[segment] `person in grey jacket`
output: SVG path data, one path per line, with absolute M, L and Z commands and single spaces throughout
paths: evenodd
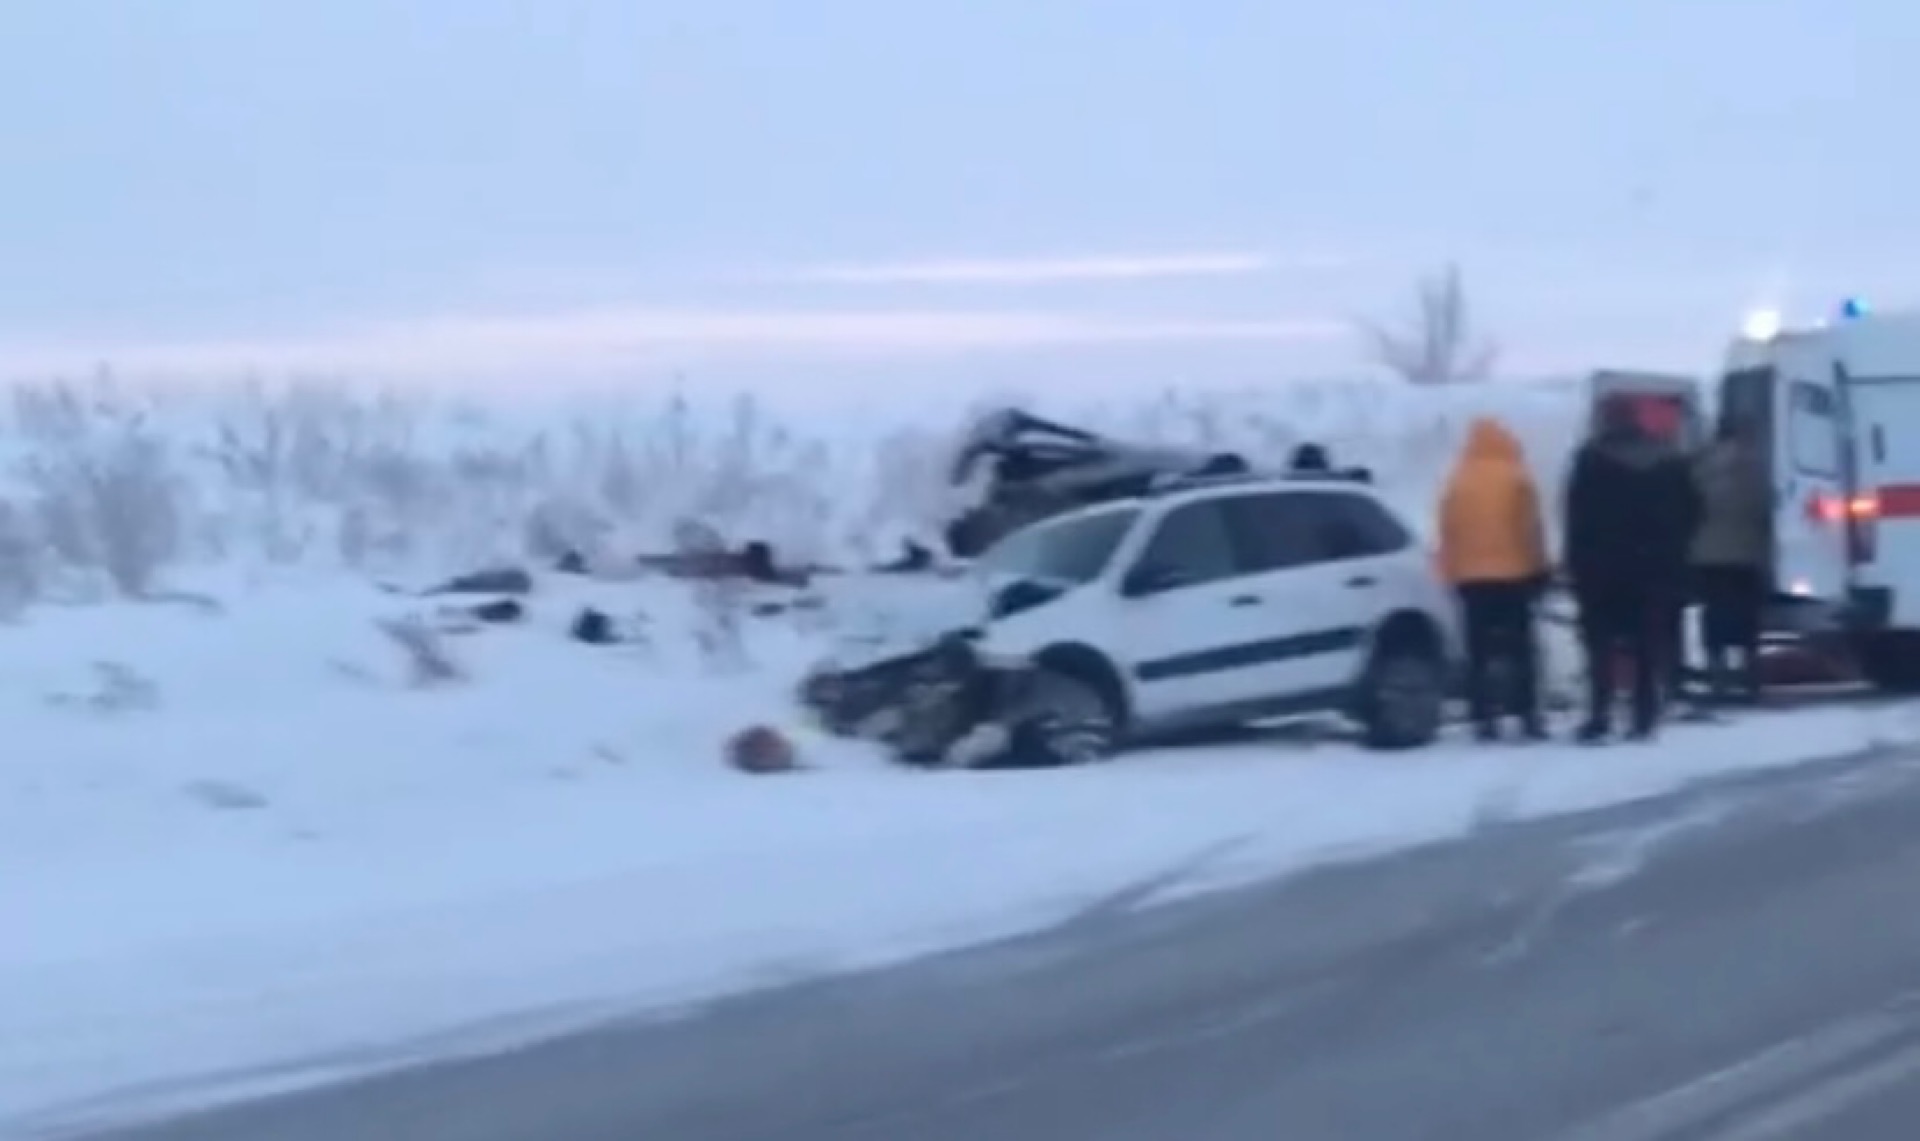
M 1726 703 L 1737 688 L 1744 699 L 1756 700 L 1760 693 L 1758 656 L 1761 614 L 1767 589 L 1766 576 L 1771 547 L 1772 504 L 1769 473 L 1752 422 L 1732 417 L 1722 420 L 1716 439 L 1695 458 L 1694 479 L 1702 511 L 1689 551 L 1703 608 L 1703 631 L 1707 654 L 1711 700 Z

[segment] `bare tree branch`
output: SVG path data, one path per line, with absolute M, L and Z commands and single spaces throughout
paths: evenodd
M 1361 321 L 1358 329 L 1369 356 L 1383 368 L 1411 384 L 1442 385 L 1475 382 L 1490 377 L 1498 360 L 1498 346 L 1475 329 L 1468 295 L 1459 266 L 1451 264 L 1417 283 L 1414 311 L 1395 326 Z

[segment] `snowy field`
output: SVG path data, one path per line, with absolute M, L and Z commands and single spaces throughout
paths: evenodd
M 787 699 L 798 673 L 849 632 L 913 616 L 913 588 L 849 578 L 825 590 L 825 607 L 760 616 L 657 579 L 613 584 L 542 576 L 525 622 L 439 636 L 457 677 L 423 685 L 383 621 L 428 616 L 433 604 L 380 590 L 510 558 L 540 565 L 560 546 L 644 549 L 686 515 L 826 561 L 882 556 L 944 509 L 937 451 L 953 424 L 868 430 L 775 423 L 748 405 L 714 414 L 657 405 L 482 413 L 326 391 L 211 390 L 168 400 L 66 388 L 24 395 L 0 438 L 1 699 L 9 738 L 0 781 L 0 1137 L 66 1121 L 135 1113 L 506 1041 L 735 989 L 874 964 L 1060 921 L 1176 868 L 1186 892 L 1463 832 L 1488 819 L 1568 811 L 1648 795 L 1720 772 L 1778 765 L 1920 735 L 1905 711 L 1783 713 L 1728 727 L 1678 727 L 1656 746 L 1605 751 L 1453 743 L 1401 756 L 1282 739 L 1136 755 L 1097 768 L 1039 773 L 914 773 L 807 730 Z M 1497 409 L 1525 436 L 1549 488 L 1570 447 L 1574 402 L 1565 388 L 1502 385 L 1446 396 L 1357 383 L 1147 403 L 1085 420 L 1150 436 L 1230 442 L 1278 457 L 1307 437 L 1367 465 L 1422 519 L 1471 414 Z M 799 741 L 802 771 L 753 778 L 722 763 L 724 738 L 759 721 Z M 567 621 L 587 603 L 642 623 L 642 644 L 591 648 L 566 639 Z

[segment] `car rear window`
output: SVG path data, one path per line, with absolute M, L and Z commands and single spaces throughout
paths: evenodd
M 1335 559 L 1371 557 L 1399 552 L 1412 545 L 1414 540 L 1410 531 L 1380 503 L 1368 496 L 1345 494 L 1324 494 L 1311 497 L 1318 501 L 1314 506 L 1319 513 L 1319 528 L 1322 539 Z
M 1324 488 L 1259 493 L 1227 500 L 1250 570 L 1267 571 L 1394 553 L 1413 544 L 1413 536 L 1390 512 L 1370 496 Z

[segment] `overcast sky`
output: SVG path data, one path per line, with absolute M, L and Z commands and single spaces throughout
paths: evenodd
M 830 384 L 851 376 L 908 386 L 975 374 L 1012 384 L 1050 377 L 1245 379 L 1340 372 L 1356 362 L 1350 318 L 1394 311 L 1419 269 L 1458 258 L 1517 372 L 1605 363 L 1706 367 L 1745 306 L 1778 299 L 1815 312 L 1855 290 L 1886 301 L 1912 299 L 1920 236 L 1912 46 L 1920 41 L 1920 7 L 1886 0 L 1446 0 L 520 0 L 17 0 L 0 21 L 0 372 L 101 360 L 176 371 L 301 368 L 509 380 L 600 373 Z

